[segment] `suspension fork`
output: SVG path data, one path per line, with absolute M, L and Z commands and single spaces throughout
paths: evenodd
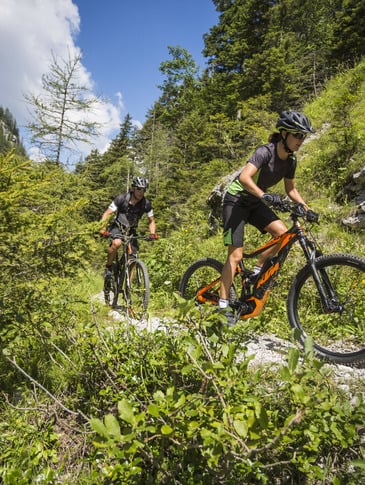
M 315 245 L 310 242 L 304 235 L 301 235 L 299 241 L 307 260 L 307 263 L 309 267 L 321 300 L 323 309 L 327 313 L 331 313 L 337 311 L 341 311 L 342 308 L 337 299 L 337 296 L 325 268 L 317 269 L 316 264 L 316 259 L 318 256 Z

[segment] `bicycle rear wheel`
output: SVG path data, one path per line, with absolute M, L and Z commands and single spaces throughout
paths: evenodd
M 181 279 L 179 287 L 179 290 L 182 297 L 188 300 L 195 299 L 197 304 L 209 303 L 214 305 L 218 304 L 220 288 L 220 280 L 223 264 L 217 260 L 210 258 L 202 258 L 192 263 L 187 269 Z M 233 285 L 230 291 L 230 301 L 236 301 L 236 292 Z
M 130 259 L 128 263 L 129 283 L 128 288 L 126 288 L 125 296 L 126 300 L 126 307 L 127 315 L 133 318 L 139 319 L 144 316 L 148 306 L 150 295 L 150 282 L 147 267 L 141 260 L 135 259 Z
M 344 254 L 335 254 L 322 256 L 316 259 L 315 264 L 320 276 L 322 284 L 333 307 L 330 311 L 325 311 L 316 285 L 309 266 L 305 266 L 297 275 L 289 291 L 287 303 L 287 311 L 290 325 L 300 331 L 300 339 L 303 343 L 307 335 L 313 338 L 315 351 L 321 357 L 334 362 L 346 364 L 365 361 L 365 259 L 356 256 Z
M 117 305 L 118 295 L 118 290 L 117 292 L 118 284 L 118 265 L 114 262 L 111 268 L 111 276 L 108 277 L 104 276 L 104 283 L 103 290 L 105 303 L 114 307 Z

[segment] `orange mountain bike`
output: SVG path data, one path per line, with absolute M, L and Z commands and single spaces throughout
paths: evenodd
M 250 253 L 245 253 L 237 268 L 233 284 L 230 290 L 230 306 L 235 314 L 236 322 L 254 317 L 261 313 L 271 290 L 279 282 L 278 277 L 283 266 L 294 243 L 298 242 L 304 254 L 305 264 L 293 279 L 287 297 L 287 315 L 291 327 L 298 330 L 302 345 L 307 335 L 313 338 L 315 350 L 320 357 L 339 363 L 351 363 L 365 361 L 365 259 L 358 256 L 342 253 L 323 255 L 309 230 L 302 205 L 282 201 L 279 210 L 290 213 L 293 224 L 289 230 L 279 237 L 269 241 Z M 220 276 L 223 266 L 221 262 L 211 258 L 203 258 L 192 263 L 185 272 L 180 283 L 180 294 L 187 299 L 194 299 L 199 304 L 217 305 L 219 300 Z M 260 273 L 254 282 L 250 282 L 251 271 L 247 270 L 244 263 L 246 258 L 253 258 L 277 244 L 278 250 L 275 256 L 266 261 Z M 304 222 L 299 222 L 300 217 Z

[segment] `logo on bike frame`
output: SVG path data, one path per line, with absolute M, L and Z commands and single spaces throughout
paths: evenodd
M 274 265 L 267 270 L 258 281 L 256 286 L 257 290 L 259 288 L 272 277 L 277 273 L 280 267 L 280 263 L 277 261 Z

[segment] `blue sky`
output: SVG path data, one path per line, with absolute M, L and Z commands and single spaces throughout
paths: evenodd
M 168 46 L 179 46 L 188 50 L 201 70 L 207 65 L 202 53 L 204 46 L 203 35 L 218 23 L 218 16 L 212 0 L 0 0 L 0 64 L 2 68 L 0 79 L 0 105 L 10 110 L 17 122 L 24 143 L 31 157 L 37 158 L 36 150 L 30 146 L 28 134 L 24 127 L 30 118 L 30 112 L 24 100 L 24 93 L 41 94 L 41 76 L 48 72 L 52 61 L 52 53 L 59 59 L 66 59 L 69 52 L 74 53 L 82 52 L 82 82 L 105 101 L 94 116 L 104 124 L 100 138 L 94 140 L 93 145 L 79 146 L 78 157 L 87 155 L 94 148 L 104 151 L 118 132 L 120 124 L 128 112 L 137 126 L 143 123 L 148 110 L 161 94 L 157 86 L 163 82 L 159 69 L 160 63 L 169 59 Z
M 92 73 L 97 89 L 112 97 L 118 92 L 122 93 L 125 108 L 135 119 L 143 121 L 147 111 L 161 93 L 157 86 L 162 81 L 159 70 L 160 63 L 170 58 L 167 46 L 180 46 L 187 49 L 201 68 L 205 67 L 205 60 L 201 53 L 204 47 L 203 36 L 217 22 L 218 16 L 212 0 L 144 0 L 140 1 L 122 0 L 108 0 L 104 2 L 89 0 L 74 0 L 79 9 L 81 21 L 77 43 L 83 51 L 83 61 L 88 70 Z

